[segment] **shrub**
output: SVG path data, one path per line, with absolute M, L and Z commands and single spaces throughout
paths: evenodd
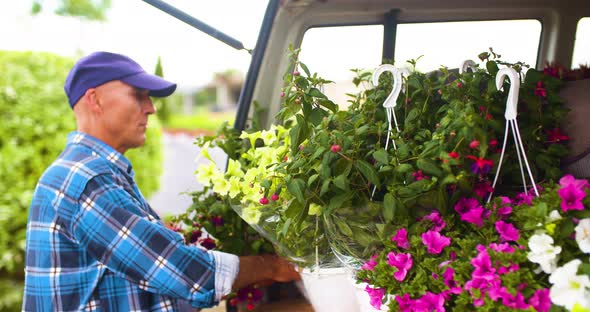
M 63 90 L 63 84 L 68 71 L 73 64 L 73 60 L 47 53 L 0 51 L 0 142 L 0 175 L 2 179 L 0 186 L 0 310 L 20 310 L 20 301 L 22 296 L 23 262 L 28 209 L 37 180 L 46 168 L 59 154 L 65 144 L 67 133 L 75 129 L 75 121 Z M 159 124 L 152 119 L 151 128 L 148 132 L 148 141 L 145 148 L 128 154 L 134 166 L 139 186 L 147 197 L 158 188 L 161 169 L 161 136 Z

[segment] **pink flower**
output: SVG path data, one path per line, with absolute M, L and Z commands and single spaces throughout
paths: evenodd
M 427 179 L 427 176 L 424 175 L 422 171 L 423 170 L 419 170 L 413 173 L 412 174 L 412 175 L 415 179 L 417 181 L 424 180 L 422 179 Z
M 508 292 L 505 293 L 502 299 L 504 305 L 510 308 L 515 309 L 524 310 L 529 308 L 529 306 L 525 301 L 525 299 L 523 295 L 520 291 L 517 291 L 516 295 L 513 295 Z
M 411 248 L 410 247 L 407 237 L 407 230 L 404 228 L 400 228 L 392 238 L 391 236 L 391 241 L 396 243 L 399 248 L 407 249 Z
M 469 211 L 466 213 L 461 215 L 461 220 L 474 224 L 481 227 L 483 224 L 483 215 L 484 211 L 485 211 L 483 207 L 479 206 L 479 207 L 474 208 Z
M 502 266 L 498 268 L 498 274 L 500 274 L 500 275 L 518 271 L 520 268 L 521 267 L 517 264 L 513 263 L 507 266 Z
M 446 225 L 445 221 L 442 218 L 439 212 L 435 210 L 431 213 L 422 218 L 424 219 L 422 220 L 428 220 L 432 222 L 434 231 L 439 231 L 443 229 Z
M 387 256 L 388 258 L 388 264 L 396 268 L 397 268 L 397 272 L 393 273 L 394 278 L 400 282 L 404 280 L 407 275 L 408 271 L 412 268 L 413 264 L 413 260 L 412 259 L 411 254 L 404 254 L 402 253 L 396 254 L 393 252 L 389 252 Z
M 373 271 L 375 267 L 378 263 L 375 260 L 377 259 L 378 255 L 373 255 L 370 259 L 370 260 L 364 263 L 361 267 L 362 270 L 368 270 Z
M 421 235 L 423 244 L 427 247 L 427 251 L 432 254 L 440 254 L 445 247 L 449 246 L 451 242 L 451 238 L 441 235 L 438 231 L 430 230 Z
M 276 201 L 279 199 L 279 195 L 275 193 L 273 195 L 272 193 L 271 200 Z
M 477 183 L 474 188 L 474 191 L 475 195 L 481 198 L 483 198 L 488 194 L 493 191 L 490 181 L 484 181 L 486 182 Z
M 461 198 L 454 207 L 455 211 L 461 215 L 475 208 L 480 207 L 481 207 L 478 201 L 478 200 L 471 198 Z
M 398 304 L 400 311 L 401 312 L 407 312 L 412 311 L 413 306 L 415 301 L 411 299 L 410 295 L 406 293 L 402 296 L 395 296 L 395 299 Z
M 532 205 L 532 200 L 535 196 L 534 193 L 529 191 L 528 194 L 523 192 L 516 195 L 514 201 L 513 201 L 515 205 L 521 205 L 523 204 Z
M 495 244 L 497 243 L 492 243 L 489 245 L 490 249 L 494 250 L 495 252 L 512 253 L 515 251 L 514 248 L 507 243 Z
M 570 186 L 568 185 L 573 185 L 577 188 L 581 190 L 583 190 L 590 187 L 590 185 L 587 180 L 583 179 L 575 179 L 571 174 L 567 174 L 562 177 L 559 181 L 560 186 L 565 187 Z
M 471 260 L 471 264 L 475 269 L 472 274 L 472 278 L 484 279 L 482 280 L 491 281 L 497 277 L 495 273 L 496 269 L 492 266 L 490 257 L 486 249 L 482 251 L 479 251 L 479 253 L 476 257 Z
M 547 312 L 550 310 L 551 306 L 551 301 L 549 295 L 549 289 L 538 289 L 534 294 L 534 295 L 529 298 L 529 304 L 536 310 L 534 311 L 543 312 Z
M 462 291 L 462 287 L 460 287 L 454 278 L 454 274 L 455 272 L 453 268 L 449 267 L 447 267 L 445 271 L 444 271 L 442 275 L 443 277 L 444 283 L 448 288 L 449 286 L 449 292 L 455 294 L 460 294 Z
M 269 203 L 269 202 L 268 198 L 264 197 L 262 197 L 259 201 L 260 204 L 265 205 Z
M 546 89 L 544 87 L 542 81 L 539 81 L 537 84 L 536 88 L 534 92 L 535 95 L 545 98 L 547 95 Z
M 370 298 L 370 303 L 374 308 L 379 310 L 381 307 L 385 293 L 386 290 L 383 288 L 372 288 L 367 285 L 365 289 L 365 290 L 368 294 Z
M 460 154 L 454 151 L 452 151 L 448 153 L 448 156 L 453 159 L 455 159 L 459 158 L 460 155 L 458 155 Z
M 552 130 L 548 129 L 546 130 L 547 136 L 547 142 L 552 144 L 557 143 L 564 141 L 568 141 L 569 139 L 568 135 L 563 134 L 559 128 L 555 128 Z
M 566 212 L 570 210 L 584 210 L 584 206 L 581 201 L 586 197 L 586 192 L 583 190 L 581 190 L 573 184 L 569 184 L 568 186 L 560 188 L 558 191 L 558 195 L 562 198 L 561 206 L 562 210 Z
M 444 296 L 440 294 L 435 294 L 428 291 L 419 299 L 415 300 L 413 308 L 413 311 L 444 312 L 446 311 L 444 307 L 445 301 Z
M 505 221 L 500 220 L 495 223 L 495 227 L 500 236 L 500 240 L 504 242 L 505 241 L 517 241 L 519 237 L 519 231 L 512 224 L 504 222 Z
M 469 146 L 471 149 L 475 149 L 476 148 L 480 145 L 479 141 L 475 140 L 474 140 L 470 142 Z

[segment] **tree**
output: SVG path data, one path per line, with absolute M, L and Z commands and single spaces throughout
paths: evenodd
M 111 6 L 111 0 L 57 0 L 59 4 L 53 13 L 63 16 L 71 16 L 78 17 L 89 20 L 102 21 L 106 20 L 106 13 Z M 33 0 L 31 11 L 33 15 L 40 13 L 43 9 L 44 0 Z

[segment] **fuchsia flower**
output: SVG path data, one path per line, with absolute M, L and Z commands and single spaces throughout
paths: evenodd
M 549 289 L 538 289 L 534 294 L 534 295 L 529 298 L 529 304 L 536 310 L 534 311 L 543 312 L 547 312 L 550 310 L 551 306 L 551 302 L 549 294 L 550 293 Z
M 212 249 L 216 248 L 216 244 L 214 240 L 208 237 L 199 241 L 199 244 L 204 248 L 208 250 L 212 250 Z
M 404 280 L 407 275 L 408 271 L 412 268 L 413 262 L 411 254 L 406 254 L 402 253 L 396 254 L 393 252 L 389 252 L 387 256 L 388 258 L 388 264 L 396 268 L 397 268 L 397 272 L 393 273 L 394 278 L 400 282 Z
M 568 136 L 562 133 L 560 129 L 556 127 L 553 130 L 549 129 L 546 130 L 548 143 L 558 143 L 563 141 L 567 141 L 570 140 Z
M 224 220 L 222 216 L 211 216 L 210 219 L 211 223 L 215 226 L 223 226 L 224 224 Z
M 435 294 L 427 291 L 425 295 L 418 299 L 414 301 L 412 309 L 413 311 L 444 312 L 446 311 L 444 307 L 445 301 L 445 297 L 441 294 Z
M 587 188 L 590 188 L 590 185 L 587 180 L 583 179 L 576 179 L 570 174 L 566 174 L 568 175 L 563 176 L 559 181 L 560 186 L 565 187 L 572 185 L 579 189 L 583 190 Z
M 427 247 L 427 252 L 433 254 L 440 254 L 445 247 L 449 246 L 451 242 L 451 238 L 441 235 L 438 231 L 430 230 L 421 235 L 423 244 Z
M 432 222 L 433 226 L 433 230 L 438 232 L 439 231 L 443 229 L 446 225 L 445 221 L 442 218 L 439 212 L 435 210 L 431 213 L 422 218 L 424 219 L 422 220 L 428 220 Z
M 386 290 L 385 288 L 372 288 L 367 285 L 365 289 L 370 298 L 370 303 L 374 308 L 378 310 L 380 309 L 382 304 L 383 304 L 383 298 L 385 294 Z
M 375 260 L 377 259 L 378 255 L 373 255 L 370 259 L 370 260 L 364 263 L 361 267 L 362 270 L 368 270 L 373 271 L 375 267 L 378 263 Z
M 416 179 L 414 180 L 418 181 L 429 178 L 423 174 L 422 170 L 418 170 L 418 171 L 412 173 L 412 176 Z
M 448 156 L 453 159 L 455 159 L 459 158 L 460 155 L 458 155 L 460 154 L 454 151 L 452 151 L 448 153 Z
M 489 160 L 473 156 L 474 155 L 469 155 L 466 157 L 474 161 L 472 165 L 471 169 L 474 174 L 480 174 L 484 175 L 486 174 L 490 171 L 494 164 L 492 160 Z
M 483 198 L 487 195 L 493 191 L 493 189 L 490 181 L 486 181 L 478 183 L 477 183 L 474 188 L 474 192 L 478 197 Z
M 504 242 L 509 241 L 517 241 L 519 237 L 519 232 L 514 225 L 505 222 L 501 220 L 495 223 L 495 227 L 497 231 L 500 236 L 500 240 Z
M 411 299 L 410 295 L 406 293 L 402 296 L 395 296 L 395 299 L 398 304 L 400 311 L 401 312 L 406 312 L 413 311 L 412 309 L 414 304 L 414 300 Z
M 534 92 L 535 95 L 545 98 L 547 96 L 547 92 L 543 85 L 543 83 L 542 81 L 538 81 L 537 84 L 536 88 Z
M 476 257 L 471 260 L 471 264 L 475 269 L 472 274 L 473 279 L 482 279 L 487 281 L 491 281 L 497 278 L 495 273 L 496 269 L 492 266 L 491 259 L 487 251 L 484 246 L 478 244 L 478 249 L 479 253 Z
M 445 271 L 444 271 L 442 275 L 443 277 L 444 283 L 448 288 L 449 286 L 449 292 L 453 294 L 460 294 L 463 290 L 454 279 L 454 274 L 455 272 L 453 268 L 449 267 L 447 267 Z
M 396 243 L 399 248 L 406 249 L 406 250 L 410 248 L 410 246 L 407 237 L 407 230 L 404 228 L 402 228 L 397 231 L 395 235 L 391 237 L 391 241 Z

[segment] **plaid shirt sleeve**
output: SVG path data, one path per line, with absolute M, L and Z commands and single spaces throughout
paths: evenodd
M 215 270 L 227 265 L 216 261 L 237 261 L 237 259 L 219 257 L 194 247 L 185 245 L 180 235 L 168 229 L 156 220 L 151 221 L 137 213 L 137 204 L 132 196 L 116 183 L 111 175 L 99 175 L 90 180 L 80 198 L 80 209 L 73 218 L 71 225 L 71 231 L 80 245 L 85 247 L 90 254 L 115 273 L 136 284 L 143 290 L 187 300 L 195 307 L 204 307 L 214 305 L 228 290 L 227 285 L 232 283 L 236 273 L 231 270 Z M 223 285 L 219 287 L 220 294 L 216 294 L 216 284 Z M 221 279 L 216 283 L 216 278 Z

